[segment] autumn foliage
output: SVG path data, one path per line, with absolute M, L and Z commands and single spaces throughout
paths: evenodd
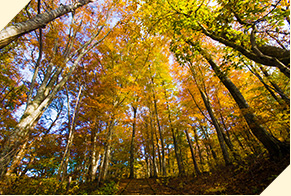
M 120 189 L 118 180 L 128 178 L 159 178 L 158 184 L 171 186 L 171 179 L 195 178 L 203 183 L 225 171 L 226 176 L 231 176 L 232 168 L 237 177 L 231 182 L 221 183 L 230 187 L 238 186 L 236 179 L 244 179 L 240 175 L 248 172 L 248 167 L 255 168 L 254 162 L 266 163 L 266 171 L 263 175 L 268 177 L 277 175 L 289 164 L 290 142 L 290 37 L 289 1 L 223 0 L 210 1 L 158 0 L 154 1 L 140 0 L 89 1 L 66 14 L 51 21 L 45 26 L 22 35 L 0 50 L 0 192 L 6 194 L 117 194 Z M 39 1 L 33 1 L 17 15 L 9 25 L 29 20 L 41 13 L 80 1 Z M 214 193 L 225 194 L 229 193 L 240 194 L 218 186 L 207 184 L 207 190 L 201 188 L 193 193 L 205 194 Z M 243 194 L 260 193 L 271 180 L 261 186 L 253 179 L 254 187 Z M 271 169 L 282 164 L 282 169 Z M 264 170 L 254 169 L 260 173 Z

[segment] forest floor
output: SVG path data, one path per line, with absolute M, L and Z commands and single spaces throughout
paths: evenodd
M 197 177 L 190 177 L 160 178 L 138 179 L 121 179 L 119 182 L 119 187 L 116 194 L 121 195 L 196 195 L 229 194 L 233 195 L 238 194 L 242 195 L 246 194 L 248 195 L 259 194 L 266 189 L 271 182 L 290 164 L 290 157 L 286 157 L 282 160 L 278 161 L 272 161 L 265 158 L 260 158 L 248 164 L 235 165 L 222 167 L 211 173 L 205 173 Z
M 238 195 L 250 195 L 262 193 L 278 175 L 280 175 L 290 163 L 290 156 L 287 156 L 280 160 L 270 160 L 266 157 L 261 156 L 254 158 L 248 158 L 240 163 L 235 163 L 229 166 L 215 166 L 216 170 L 208 173 L 204 173 L 198 176 L 168 177 L 133 179 L 110 179 L 100 184 L 96 181 L 90 182 L 72 184 L 72 185 L 59 186 L 60 190 L 57 194 L 90 195 L 109 195 L 113 194 L 118 195 L 218 195 L 223 194 Z M 41 180 L 27 177 L 27 178 L 20 179 L 15 183 L 5 188 L 3 193 L 7 195 L 22 194 L 28 195 L 35 194 L 56 194 L 56 184 L 53 178 Z

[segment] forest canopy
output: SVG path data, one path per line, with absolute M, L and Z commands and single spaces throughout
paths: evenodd
M 202 175 L 214 173 L 223 167 L 233 167 L 239 172 L 241 167 L 246 167 L 256 160 L 269 161 L 275 164 L 283 161 L 282 170 L 289 164 L 290 142 L 290 6 L 289 0 L 157 0 L 32 0 L 0 33 L 0 194 L 112 194 L 116 188 L 114 184 L 106 183 L 112 179 L 135 178 L 160 178 L 193 176 L 197 178 Z M 80 186 L 95 183 L 98 191 L 87 190 Z M 29 183 L 30 189 L 22 186 Z

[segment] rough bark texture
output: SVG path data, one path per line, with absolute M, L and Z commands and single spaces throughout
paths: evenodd
M 42 14 L 37 15 L 31 19 L 20 23 L 17 23 L 4 29 L 0 32 L 0 49 L 1 49 L 6 46 L 19 37 L 34 30 L 41 28 L 44 28 L 46 24 L 68 13 L 72 12 L 78 8 L 83 6 L 91 2 L 94 2 L 91 0 L 81 0 L 79 1 L 69 5 L 60 5 L 57 9 L 46 12 Z

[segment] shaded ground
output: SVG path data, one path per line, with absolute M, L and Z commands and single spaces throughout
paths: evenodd
M 212 173 L 205 173 L 197 177 L 181 177 L 169 178 L 147 179 L 122 179 L 119 183 L 119 190 L 116 194 L 129 195 L 182 195 L 184 194 L 191 195 L 232 194 L 230 195 L 241 194 L 241 195 L 246 194 L 248 195 L 259 194 L 266 189 L 271 182 L 290 164 L 290 157 L 287 157 L 280 161 L 272 161 L 265 158 L 260 158 L 253 162 L 235 165 L 226 167 L 222 167 Z
M 180 195 L 184 193 L 182 192 L 158 183 L 158 179 L 131 179 L 133 180 L 127 179 L 122 179 L 119 183 L 120 191 L 116 194 L 118 195 Z
M 146 179 L 135 179 L 131 180 L 122 180 L 120 184 L 121 187 L 124 182 L 126 184 L 122 191 L 119 193 L 117 194 L 128 195 L 143 195 L 145 194 L 152 195 L 156 194 L 154 190 L 148 182 L 148 180 Z

